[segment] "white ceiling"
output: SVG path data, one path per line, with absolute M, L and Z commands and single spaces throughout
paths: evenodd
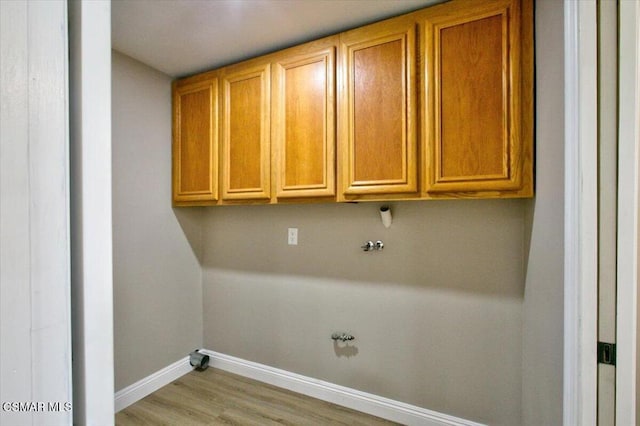
M 114 0 L 112 4 L 112 47 L 117 50 L 173 77 L 183 76 L 225 65 L 303 42 L 424 7 L 443 0 Z

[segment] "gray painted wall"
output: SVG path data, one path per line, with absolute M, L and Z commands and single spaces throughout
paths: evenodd
M 207 208 L 204 237 L 204 345 L 209 349 L 464 418 L 494 425 L 513 425 L 521 423 L 522 311 L 525 219 L 524 200 L 447 201 L 392 203 L 394 222 L 389 230 L 383 227 L 375 204 L 240 206 Z M 329 335 L 335 331 L 350 331 L 356 338 L 350 350 L 336 349 Z M 384 252 L 364 253 L 359 246 L 368 239 L 385 241 Z M 287 246 L 287 227 L 299 227 L 299 246 Z
M 636 337 L 635 335 L 636 343 L 636 387 L 635 392 L 636 422 L 640 421 L 640 287 L 638 287 L 637 294 L 636 317 Z M 640 209 L 637 210 L 637 228 L 636 244 L 640 244 Z M 640 280 L 640 262 L 636 262 L 637 272 L 636 278 Z M 637 188 L 640 192 L 640 180 L 637 184 Z M 640 193 L 636 195 L 640 201 Z M 637 52 L 635 57 L 638 57 Z M 638 90 L 637 86 L 635 90 Z M 636 285 L 639 286 L 638 282 Z
M 528 216 L 530 233 L 523 312 L 523 424 L 533 426 L 562 424 L 563 396 L 563 264 L 564 164 L 564 105 L 563 2 L 537 1 L 536 6 L 536 78 L 536 198 L 529 203 Z
M 183 209 L 175 215 L 171 205 L 171 93 L 169 77 L 115 51 L 112 56 L 113 66 L 112 100 L 113 110 L 113 224 L 115 389 L 120 390 L 184 357 L 192 350 L 202 346 L 202 295 L 201 272 L 197 257 L 198 247 L 192 248 L 184 233 L 193 236 L 198 234 L 198 209 Z

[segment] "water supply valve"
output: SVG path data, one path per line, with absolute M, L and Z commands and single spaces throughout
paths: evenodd
M 343 342 L 351 341 L 355 339 L 356 338 L 352 335 L 347 333 L 342 333 L 336 332 L 331 335 L 331 338 L 335 341 L 339 340 Z
M 374 244 L 374 242 L 370 240 L 366 242 L 360 247 L 366 252 L 375 251 L 379 251 L 383 250 L 384 246 L 384 245 L 383 241 L 379 240 L 377 240 Z

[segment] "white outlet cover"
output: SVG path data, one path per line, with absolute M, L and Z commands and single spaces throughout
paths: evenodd
M 287 239 L 288 241 L 288 245 L 297 245 L 298 243 L 298 228 L 288 228 L 288 235 Z

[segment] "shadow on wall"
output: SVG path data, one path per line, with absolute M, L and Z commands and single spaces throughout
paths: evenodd
M 203 221 L 205 210 L 198 207 L 193 207 L 191 208 L 173 208 L 173 210 L 177 220 L 185 235 L 194 255 L 197 259 L 199 264 L 203 265 L 203 245 L 204 241 L 203 236 Z
M 392 203 L 393 223 L 388 229 L 383 226 L 378 210 L 382 203 L 293 205 L 218 206 L 201 209 L 203 228 L 200 235 L 196 216 L 178 209 L 174 210 L 203 268 L 270 274 L 305 276 L 375 283 L 389 283 L 517 297 L 523 295 L 526 246 L 526 200 L 445 200 L 439 201 L 412 201 Z M 361 247 L 367 240 L 384 241 L 384 250 L 365 252 Z M 288 228 L 298 228 L 298 245 L 287 245 Z
M 524 201 L 524 230 L 523 253 L 524 264 L 523 265 L 523 276 L 526 277 L 528 276 L 528 270 L 531 247 L 531 243 L 533 234 L 534 218 L 535 207 L 536 199 L 534 198 L 532 199 L 528 199 Z
M 349 358 L 353 357 L 357 355 L 359 351 L 357 347 L 352 344 L 348 343 L 339 343 L 334 340 L 333 345 L 334 352 L 337 357 L 344 357 Z

